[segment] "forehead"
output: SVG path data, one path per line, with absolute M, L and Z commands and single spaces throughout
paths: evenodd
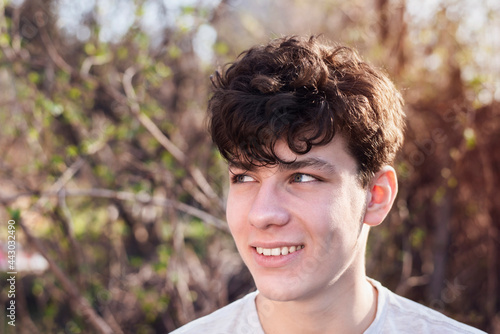
M 259 168 L 265 168 L 283 170 L 295 170 L 303 168 L 309 168 L 333 172 L 340 168 L 346 168 L 356 170 L 357 165 L 353 156 L 347 151 L 345 138 L 337 134 L 328 144 L 315 146 L 308 152 L 304 154 L 297 154 L 290 149 L 286 141 L 282 140 L 278 140 L 273 150 L 275 154 L 281 161 L 277 161 L 272 163 L 266 163 L 254 162 L 250 159 L 247 160 L 251 163 L 241 162 L 237 160 L 229 163 L 230 169 L 253 170 Z

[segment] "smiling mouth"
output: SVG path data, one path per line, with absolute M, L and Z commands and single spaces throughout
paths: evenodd
M 294 252 L 304 248 L 304 245 L 297 245 L 299 246 L 283 247 L 271 248 L 255 247 L 256 250 L 258 254 L 266 256 L 274 256 L 287 255 Z

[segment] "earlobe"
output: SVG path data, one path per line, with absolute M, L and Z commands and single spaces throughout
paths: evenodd
M 391 208 L 395 199 L 398 190 L 396 173 L 393 167 L 389 166 L 385 166 L 380 171 L 375 174 L 369 187 L 369 192 L 367 198 L 366 213 L 365 211 L 364 223 L 371 226 L 379 225 L 387 215 Z

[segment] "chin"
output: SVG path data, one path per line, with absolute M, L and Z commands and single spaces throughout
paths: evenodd
M 298 277 L 288 277 L 284 280 L 283 277 L 267 278 L 269 277 L 263 278 L 262 277 L 255 280 L 256 286 L 262 296 L 269 300 L 281 302 L 296 300 L 301 299 L 305 293 L 303 284 L 304 282 Z
M 266 287 L 261 289 L 258 286 L 258 289 L 261 295 L 267 299 L 273 301 L 281 302 L 285 302 L 294 300 L 298 297 L 296 293 L 287 289 L 288 288 L 284 287 L 280 289 L 275 289 Z

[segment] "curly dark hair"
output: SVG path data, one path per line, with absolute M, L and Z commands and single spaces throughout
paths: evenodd
M 403 141 L 404 123 L 403 101 L 401 95 L 384 73 L 363 61 L 355 51 L 347 47 L 337 45 L 331 46 L 321 42 L 317 37 L 303 38 L 292 36 L 273 40 L 267 45 L 254 47 L 246 51 L 223 72 L 217 71 L 212 78 L 214 91 L 208 105 L 209 129 L 213 140 L 223 156 L 229 163 L 248 169 L 257 166 L 264 166 L 285 163 L 274 151 L 277 140 L 285 140 L 292 151 L 299 155 L 309 152 L 314 145 L 324 145 L 330 142 L 338 131 L 346 140 L 348 149 L 358 163 L 360 181 L 363 186 L 367 186 L 372 176 L 385 164 L 391 164 Z

